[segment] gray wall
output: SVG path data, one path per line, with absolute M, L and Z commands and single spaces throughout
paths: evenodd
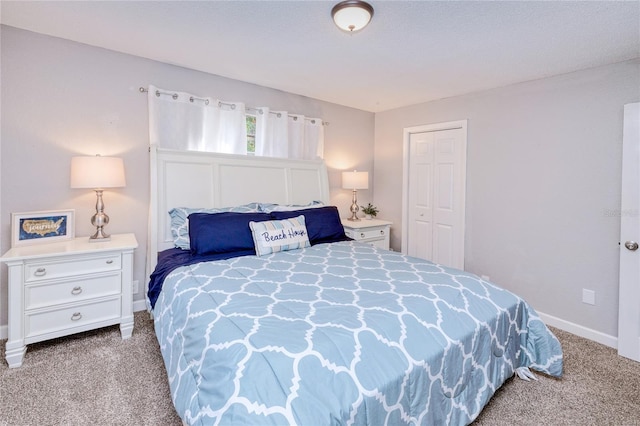
M 127 183 L 125 188 L 105 192 L 106 213 L 110 216 L 109 233 L 134 232 L 140 245 L 135 255 L 134 278 L 144 284 L 149 192 L 148 127 L 147 97 L 137 90 L 147 84 L 232 101 L 241 101 L 250 106 L 265 106 L 321 118 L 330 123 L 325 129 L 325 157 L 329 172 L 332 201 L 347 217 L 351 193 L 340 188 L 341 171 L 350 169 L 371 170 L 373 165 L 374 114 L 267 88 L 13 28 L 1 26 L 1 128 L 0 246 L 3 253 L 10 247 L 10 212 L 18 212 L 72 208 L 76 210 L 76 236 L 89 236 L 93 229 L 89 221 L 95 209 L 95 192 L 69 188 L 70 158 L 75 155 L 111 155 L 124 157 Z M 6 267 L 2 266 L 0 282 L 0 326 L 7 323 L 7 298 Z M 371 201 L 372 189 L 360 192 L 361 202 Z M 142 291 L 134 296 L 137 301 L 143 300 Z
M 620 195 L 623 104 L 640 101 L 640 62 L 632 61 L 539 80 L 469 95 L 435 101 L 376 114 L 374 200 L 383 213 L 384 219 L 393 220 L 392 245 L 396 250 L 401 248 L 402 201 L 403 128 L 418 125 L 468 119 L 465 269 L 478 274 L 486 274 L 496 283 L 521 295 L 539 311 L 556 318 L 566 325 L 570 323 L 611 336 L 617 336 L 619 245 L 619 215 Z M 596 306 L 582 303 L 582 288 L 595 290 Z

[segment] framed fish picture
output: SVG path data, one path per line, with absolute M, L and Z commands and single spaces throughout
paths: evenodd
M 12 247 L 18 247 L 26 245 L 56 242 L 73 239 L 75 233 L 74 210 L 56 210 L 54 211 L 48 211 L 17 213 L 12 213 Z

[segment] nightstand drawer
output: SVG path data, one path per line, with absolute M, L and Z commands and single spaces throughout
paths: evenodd
M 372 229 L 370 228 L 360 230 L 356 229 L 352 231 L 347 233 L 348 236 L 356 240 L 361 240 L 377 238 L 384 238 L 387 232 L 386 228 L 382 227 Z
M 47 280 L 55 278 L 88 274 L 105 271 L 117 270 L 121 270 L 121 258 L 119 254 L 111 254 L 109 255 L 70 259 L 67 258 L 56 261 L 29 262 L 25 264 L 25 283 Z
M 112 319 L 117 320 L 120 316 L 120 306 L 121 300 L 119 296 L 111 299 L 64 308 L 62 309 L 29 313 L 25 314 L 25 338 L 44 334 L 57 332 L 83 326 L 88 324 L 106 321 Z
M 116 294 L 120 294 L 121 290 L 121 276 L 119 270 L 118 272 L 105 274 L 101 276 L 91 276 L 64 280 L 57 283 L 53 283 L 34 284 L 25 286 L 25 310 L 56 305 Z
M 343 220 L 342 223 L 346 235 L 356 241 L 370 244 L 382 249 L 389 250 L 390 236 L 390 230 L 391 222 L 374 219 L 369 220 L 355 221 Z

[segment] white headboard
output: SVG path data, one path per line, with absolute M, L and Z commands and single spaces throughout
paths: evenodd
M 211 208 L 235 206 L 252 202 L 259 202 L 285 204 L 304 204 L 317 200 L 329 204 L 329 189 L 327 172 L 324 162 L 320 160 L 298 160 L 190 151 L 180 151 L 164 149 L 154 145 L 150 146 L 150 189 L 149 242 L 147 252 L 147 277 L 152 273 L 157 261 L 157 252 L 173 247 L 168 211 L 175 207 Z

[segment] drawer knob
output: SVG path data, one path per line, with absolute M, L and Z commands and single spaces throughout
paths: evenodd
M 384 230 L 380 230 L 380 234 L 383 235 L 384 235 Z
M 361 238 L 364 238 L 366 236 L 364 235 L 366 234 L 362 233 L 360 234 Z
M 71 294 L 76 295 L 82 293 L 82 287 L 78 286 L 77 286 L 72 289 Z
M 76 312 L 72 314 L 71 319 L 73 321 L 77 321 L 81 319 L 82 318 L 82 314 L 80 312 Z
M 36 270 L 34 274 L 34 275 L 40 277 L 46 275 L 46 268 L 42 267 L 41 267 L 37 269 Z
M 113 260 L 107 260 L 106 263 L 108 264 L 112 264 L 113 262 Z

